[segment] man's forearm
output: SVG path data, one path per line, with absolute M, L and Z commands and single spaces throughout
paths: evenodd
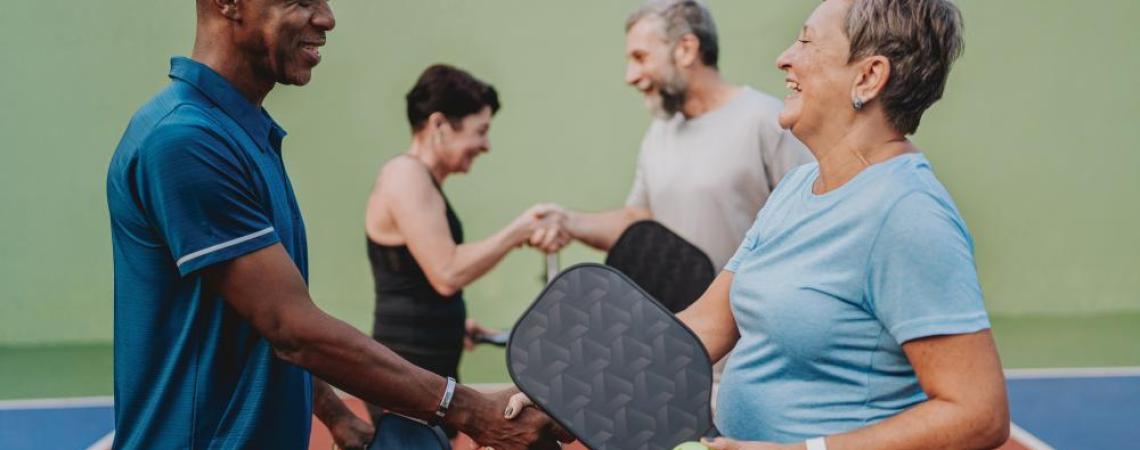
M 446 380 L 428 371 L 415 366 L 351 326 L 325 313 L 312 302 L 303 278 L 281 244 L 271 246 L 209 269 L 204 273 L 208 288 L 220 295 L 270 343 L 279 358 L 306 369 L 315 376 L 370 403 L 407 416 L 427 420 L 434 416 L 446 386 Z M 470 408 L 481 407 L 488 408 L 486 398 L 465 393 L 460 403 Z
M 569 212 L 567 220 L 567 228 L 572 237 L 598 250 L 608 251 L 628 226 L 637 221 L 653 218 L 648 210 L 637 207 L 628 206 L 618 209 L 595 213 Z
M 348 415 L 354 415 L 352 412 L 336 393 L 332 387 L 319 378 L 314 376 L 312 379 L 313 387 L 313 412 L 322 423 L 329 425 Z
M 428 421 L 433 417 L 446 386 L 446 380 L 441 377 L 408 362 L 390 350 L 345 323 L 330 316 L 313 306 L 306 311 L 297 311 L 297 320 L 288 320 L 285 326 L 294 328 L 288 333 L 293 335 L 293 349 L 279 352 L 286 360 L 305 368 L 318 377 L 368 402 L 400 414 Z

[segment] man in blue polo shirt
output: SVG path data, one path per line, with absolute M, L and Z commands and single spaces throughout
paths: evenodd
M 305 85 L 321 58 L 319 49 L 336 23 L 327 0 L 197 0 L 198 28 L 192 58 L 173 58 L 170 72 L 171 84 L 142 107 L 132 119 L 111 161 L 107 182 L 115 265 L 115 381 L 116 427 L 115 448 L 175 449 L 200 448 L 307 449 L 312 413 L 328 425 L 341 446 L 361 448 L 370 440 L 371 427 L 350 413 L 321 378 L 372 403 L 409 416 L 445 423 L 498 450 L 556 446 L 554 426 L 539 413 L 520 423 L 501 417 L 509 392 L 486 396 L 414 366 L 353 328 L 315 307 L 307 292 L 307 254 L 304 224 L 280 154 L 285 133 L 259 105 L 276 84 Z

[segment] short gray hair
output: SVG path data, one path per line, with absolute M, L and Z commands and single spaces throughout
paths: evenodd
M 962 14 L 951 0 L 856 0 L 847 15 L 845 31 L 850 41 L 850 61 L 879 54 L 890 60 L 890 77 L 880 97 L 888 118 L 897 131 L 911 135 L 917 130 L 924 112 L 942 97 L 952 64 L 962 54 L 964 47 Z
M 684 34 L 692 34 L 697 37 L 699 44 L 699 53 L 701 62 L 707 66 L 717 68 L 719 53 L 717 30 L 711 14 L 701 1 L 693 0 L 650 0 L 627 18 L 625 28 L 627 33 L 637 22 L 649 17 L 658 19 L 662 22 L 666 39 L 671 45 L 676 44 Z

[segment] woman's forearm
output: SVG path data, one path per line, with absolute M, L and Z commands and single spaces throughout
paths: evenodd
M 991 449 L 999 447 L 1008 439 L 1009 427 L 1008 417 L 997 410 L 969 406 L 939 399 L 930 399 L 896 416 L 874 425 L 855 430 L 851 432 L 827 437 L 827 449 L 832 450 L 876 449 L 887 450 L 952 450 Z
M 525 242 L 525 238 L 509 226 L 484 239 L 455 246 L 451 257 L 439 271 L 439 282 L 433 281 L 433 286 L 441 295 L 450 296 L 462 289 L 491 270 L 512 250 Z
M 984 330 L 979 332 L 959 335 L 934 336 L 903 343 L 903 349 L 915 370 L 919 381 L 928 399 L 922 403 L 878 424 L 828 438 L 828 448 L 832 450 L 873 448 L 888 450 L 927 449 L 986 449 L 1000 447 L 1008 438 L 1010 424 L 1007 395 L 999 357 L 990 331 Z

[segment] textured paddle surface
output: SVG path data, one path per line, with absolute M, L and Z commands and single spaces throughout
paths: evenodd
M 507 349 L 509 371 L 515 383 L 541 407 L 588 447 L 597 450 L 670 450 L 682 442 L 697 440 L 712 428 L 710 398 L 712 382 L 712 370 L 707 353 L 697 338 L 667 310 L 622 274 L 611 268 L 595 264 L 582 264 L 564 271 L 544 290 L 516 325 Z

